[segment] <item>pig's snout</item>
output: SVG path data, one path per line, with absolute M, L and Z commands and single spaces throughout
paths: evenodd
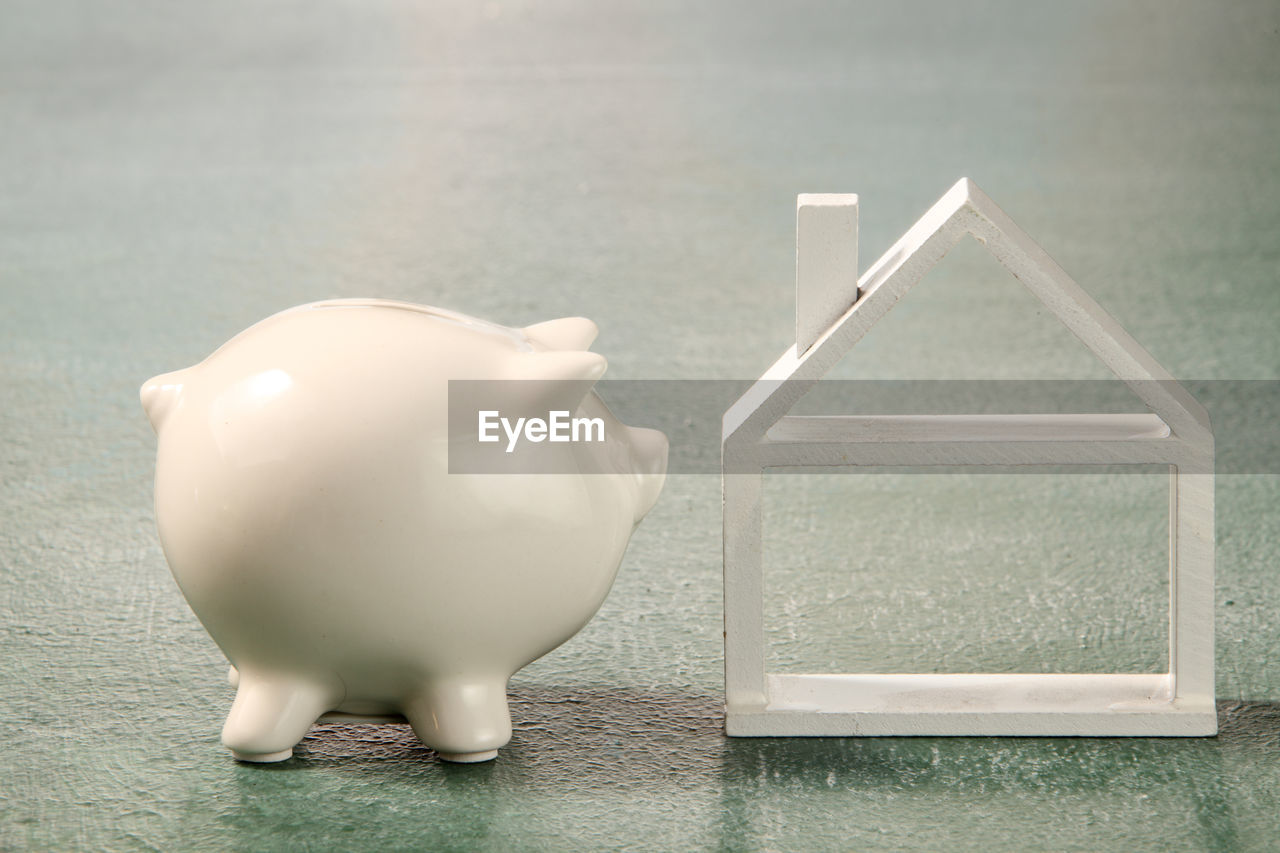
M 668 451 L 668 440 L 664 433 L 653 429 L 630 427 L 627 431 L 631 449 L 632 471 L 639 487 L 635 518 L 637 525 L 655 504 L 663 486 L 667 469 Z

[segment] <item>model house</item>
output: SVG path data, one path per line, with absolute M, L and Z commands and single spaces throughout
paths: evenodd
M 797 211 L 797 339 L 724 416 L 722 437 L 727 729 L 730 735 L 1201 735 L 1216 733 L 1214 698 L 1214 443 L 1207 413 L 1156 361 L 973 182 L 963 178 L 859 278 L 857 271 L 857 196 L 801 195 Z M 1170 557 L 1169 672 L 1153 674 L 772 674 L 765 671 L 761 508 L 762 474 L 769 468 L 829 466 L 1038 466 L 1167 464 L 1170 472 Z M 789 410 L 964 237 L 971 236 L 1008 270 L 1120 380 L 1126 382 L 1148 410 L 1134 414 L 886 415 L 793 416 Z

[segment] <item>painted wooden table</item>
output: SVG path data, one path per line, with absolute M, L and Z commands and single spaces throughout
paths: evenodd
M 1216 739 L 726 739 L 723 730 L 719 477 L 678 472 L 636 536 L 605 608 L 584 632 L 513 681 L 514 741 L 492 765 L 444 766 L 403 727 L 318 726 L 286 764 L 256 768 L 231 761 L 216 737 L 231 696 L 221 656 L 183 602 L 159 551 L 150 503 L 154 442 L 136 399 L 142 379 L 198 360 L 239 329 L 285 306 L 331 296 L 370 295 L 439 304 L 516 326 L 572 313 L 596 319 L 613 378 L 753 379 L 794 335 L 794 203 L 797 192 L 858 192 L 863 257 L 874 258 L 962 174 L 972 176 L 1176 377 L 1215 382 L 1280 379 L 1280 16 L 1274 4 L 1135 3 L 827 6 L 711 3 L 384 3 L 170 5 L 9 2 L 0 7 L 0 704 L 6 744 L 0 764 L 0 849 L 987 849 L 1266 850 L 1280 840 L 1280 480 L 1267 454 L 1218 475 L 1217 685 L 1220 734 Z M 1160 672 L 1167 667 L 1166 476 L 967 474 L 765 477 L 766 612 L 772 671 Z M 880 378 L 1062 378 L 1100 375 L 1084 350 L 978 250 L 961 246 L 864 339 L 835 375 Z M 699 413 L 688 432 L 718 437 L 719 423 Z

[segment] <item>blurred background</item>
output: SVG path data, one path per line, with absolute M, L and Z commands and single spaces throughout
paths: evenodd
M 197 362 L 242 328 L 289 305 L 336 296 L 379 296 L 439 305 L 516 326 L 570 314 L 594 318 L 613 379 L 754 379 L 794 340 L 794 205 L 797 192 L 859 192 L 863 269 L 962 175 L 973 179 L 1179 379 L 1280 379 L 1280 7 L 1274 2 L 883 3 L 467 2 L 0 2 L 0 709 L 8 741 L 0 766 L 0 849 L 968 849 L 1268 850 L 1280 835 L 1280 532 L 1277 476 L 1238 473 L 1218 478 L 1218 738 L 1193 740 L 941 739 L 728 740 L 722 735 L 719 478 L 677 475 L 635 537 L 605 608 L 584 632 L 512 681 L 516 737 L 491 766 L 444 766 L 403 727 L 318 727 L 288 763 L 270 768 L 236 765 L 217 742 L 230 697 L 221 656 L 184 603 L 160 553 L 150 504 L 155 444 L 136 395 L 146 377 Z M 1168 663 L 1164 477 L 1094 475 L 780 478 L 767 490 L 767 619 L 777 669 L 1158 671 Z M 836 375 L 878 378 L 1067 378 L 1105 375 L 1012 279 L 968 240 L 853 351 Z

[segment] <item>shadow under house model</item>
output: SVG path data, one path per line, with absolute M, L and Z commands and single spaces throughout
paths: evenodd
M 963 178 L 860 278 L 857 270 L 857 197 L 853 195 L 800 195 L 797 213 L 797 341 L 724 415 L 722 441 L 727 733 L 734 736 L 1003 735 L 1191 736 L 1215 734 L 1213 589 L 1214 547 L 1213 437 L 1206 411 L 973 182 Z M 1171 471 L 1169 672 L 1129 674 L 774 674 L 766 672 L 762 576 L 762 474 L 768 468 L 854 466 L 1108 465 L 1166 463 Z M 971 235 L 1024 285 L 1120 379 L 1126 382 L 1151 411 L 1139 414 L 943 415 L 799 417 L 787 413 L 966 233 Z

